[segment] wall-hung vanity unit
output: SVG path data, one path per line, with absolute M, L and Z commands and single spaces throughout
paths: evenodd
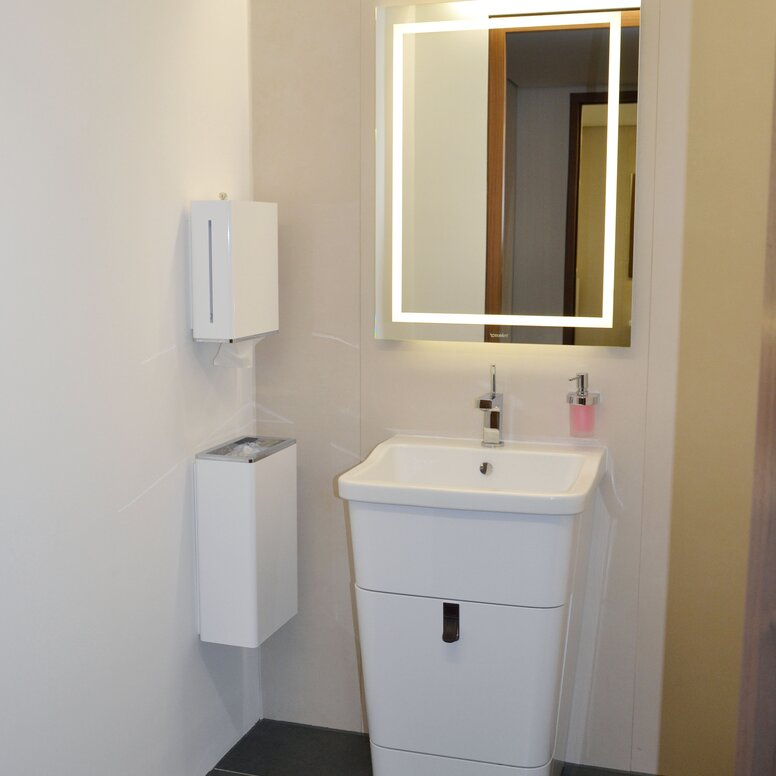
M 553 754 L 564 751 L 590 527 L 589 504 L 605 467 L 605 449 L 592 447 L 507 443 L 502 447 L 483 447 L 479 441 L 397 436 L 379 445 L 364 462 L 339 478 L 339 495 L 348 500 L 353 541 L 357 606 L 374 776 L 550 776 L 560 771 Z

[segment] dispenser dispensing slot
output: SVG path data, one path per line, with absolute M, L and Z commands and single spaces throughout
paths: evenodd
M 212 219 L 208 219 L 208 274 L 209 306 L 209 323 L 214 323 L 214 305 L 213 282 L 213 223 Z

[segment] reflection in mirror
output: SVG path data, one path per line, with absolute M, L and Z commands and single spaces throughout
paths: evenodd
M 605 109 L 598 94 L 572 95 L 571 117 L 572 135 L 577 138 L 576 146 L 571 146 L 569 174 L 576 185 L 569 188 L 569 199 L 564 289 L 564 313 L 576 315 L 594 315 L 601 307 L 600 256 L 603 238 L 601 228 L 604 197 L 601 185 L 605 163 Z M 612 329 L 564 329 L 564 344 L 627 346 L 630 342 L 630 325 L 632 293 L 635 196 L 636 132 L 636 92 L 622 92 L 621 97 L 618 150 L 617 209 L 614 292 L 614 317 Z
M 439 22 L 438 8 L 480 5 L 472 2 L 384 9 L 378 40 L 385 68 L 378 67 L 378 131 L 378 228 L 377 337 L 617 345 L 629 344 L 635 139 L 635 98 L 638 64 L 638 12 L 511 17 L 470 21 L 450 12 L 453 21 Z M 606 223 L 608 179 L 612 197 L 617 204 L 616 228 Z M 620 129 L 613 153 L 606 122 L 619 112 Z M 607 106 L 611 61 L 617 63 L 615 98 Z M 616 44 L 610 45 L 610 23 L 615 14 L 617 23 Z M 585 329 L 567 325 L 582 315 Z M 608 170 L 609 158 L 619 162 Z
M 602 308 L 607 136 L 607 101 L 609 28 L 601 27 L 520 31 L 491 30 L 489 41 L 488 225 L 485 311 L 492 314 L 549 315 L 601 317 Z M 630 343 L 633 199 L 635 168 L 636 95 L 638 56 L 638 13 L 623 14 L 620 84 L 623 90 L 620 95 L 613 321 L 611 329 L 485 326 L 485 341 L 498 341 L 626 346 Z

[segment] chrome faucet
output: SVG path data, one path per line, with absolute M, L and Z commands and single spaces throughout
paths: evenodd
M 486 447 L 494 447 L 503 445 L 501 438 L 501 419 L 503 408 L 503 394 L 496 392 L 496 365 L 490 365 L 491 391 L 479 397 L 477 404 L 478 408 L 484 412 L 482 445 Z

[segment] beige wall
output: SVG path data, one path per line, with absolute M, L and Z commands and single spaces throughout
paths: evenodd
M 682 298 L 681 346 L 672 527 L 660 771 L 668 776 L 702 773 L 708 776 L 732 775 L 752 478 L 771 130 L 776 6 L 771 0 L 724 1 L 708 0 L 695 4 L 693 23 L 685 249 Z
M 628 770 L 655 772 L 663 637 L 662 629 L 670 476 L 680 246 L 684 153 L 686 0 L 645 2 L 644 35 L 655 44 L 646 55 L 641 105 L 645 142 L 641 151 L 645 174 L 640 205 L 633 347 L 626 350 L 473 343 L 395 342 L 374 340 L 374 9 L 369 0 L 253 0 L 255 196 L 279 201 L 281 270 L 281 331 L 256 347 L 258 431 L 298 437 L 300 461 L 300 614 L 262 647 L 262 690 L 267 717 L 352 729 L 363 729 L 345 506 L 335 498 L 334 480 L 381 440 L 398 431 L 478 437 L 482 420 L 473 400 L 487 388 L 488 365 L 495 360 L 505 398 L 506 438 L 565 438 L 567 431 L 566 379 L 578 371 L 590 371 L 592 385 L 602 392 L 598 431 L 611 450 L 611 467 L 596 518 L 595 587 L 579 689 L 568 759 Z M 660 303 L 660 316 L 649 314 Z

